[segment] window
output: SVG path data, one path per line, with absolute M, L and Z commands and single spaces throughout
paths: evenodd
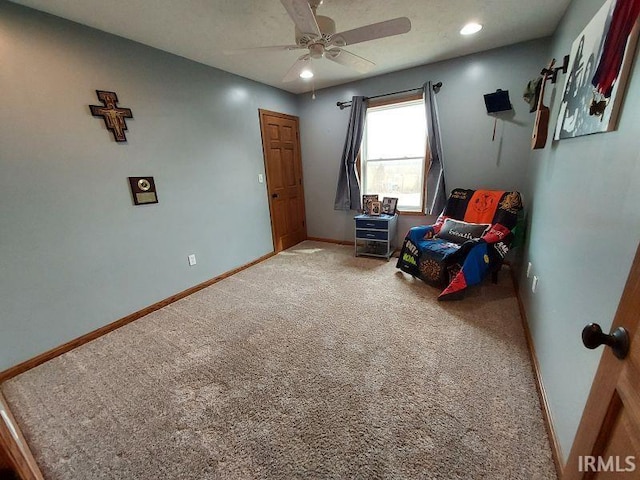
M 383 197 L 398 197 L 398 211 L 422 212 L 424 208 L 426 158 L 426 119 L 424 103 L 421 96 L 413 96 L 382 105 L 371 104 L 367 111 L 367 117 L 361 153 L 362 194 L 378 194 L 381 201 Z

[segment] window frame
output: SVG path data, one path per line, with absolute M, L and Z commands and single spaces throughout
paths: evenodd
M 415 216 L 425 216 L 426 199 L 427 174 L 431 163 L 431 159 L 429 145 L 429 139 L 427 134 L 426 138 L 423 171 L 422 199 L 419 211 L 413 210 L 397 210 L 398 215 Z M 407 94 L 390 98 L 373 99 L 367 101 L 367 109 L 391 105 L 400 105 L 404 103 L 413 102 L 420 100 L 424 101 L 422 92 Z M 364 142 L 357 156 L 356 165 L 363 188 L 364 186 L 364 172 L 363 168 L 365 163 L 362 158 Z

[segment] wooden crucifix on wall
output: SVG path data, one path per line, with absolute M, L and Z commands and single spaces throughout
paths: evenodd
M 96 90 L 98 98 L 104 105 L 103 106 L 91 105 L 89 106 L 93 116 L 102 116 L 107 128 L 112 132 L 116 142 L 122 142 L 126 141 L 125 131 L 128 129 L 126 123 L 125 118 L 133 118 L 132 111 L 128 108 L 122 108 L 117 106 L 118 98 L 115 92 Z

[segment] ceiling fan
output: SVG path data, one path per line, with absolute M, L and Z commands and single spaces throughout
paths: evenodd
M 313 76 L 310 69 L 311 60 L 325 58 L 342 65 L 353 69 L 361 73 L 366 73 L 376 66 L 373 62 L 347 51 L 343 47 L 372 40 L 401 34 L 409 32 L 411 28 L 411 21 L 406 17 L 401 17 L 337 33 L 334 20 L 326 16 L 321 16 L 316 14 L 317 7 L 322 4 L 323 0 L 280 0 L 295 24 L 295 45 L 287 45 L 260 47 L 228 51 L 223 52 L 227 54 L 234 54 L 258 51 L 284 51 L 308 49 L 308 53 L 301 55 L 284 77 L 282 82 L 291 82 L 302 76 Z

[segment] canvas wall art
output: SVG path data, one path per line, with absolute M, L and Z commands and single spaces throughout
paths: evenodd
M 622 103 L 627 79 L 634 56 L 638 34 L 637 13 L 631 14 L 628 6 L 623 8 L 624 1 L 607 0 L 601 8 L 572 44 L 570 55 L 569 70 L 565 78 L 564 89 L 554 136 L 556 140 L 614 130 Z

